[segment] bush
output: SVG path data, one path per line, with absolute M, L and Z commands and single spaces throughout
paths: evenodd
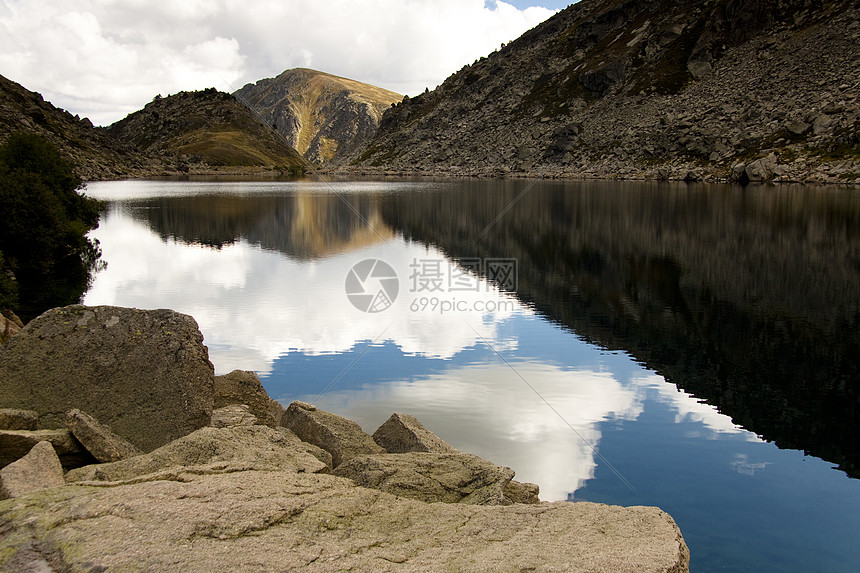
M 61 269 L 64 274 L 71 269 L 80 279 L 80 268 L 90 269 L 94 267 L 99 255 L 98 245 L 85 236 L 88 231 L 97 227 L 102 203 L 79 194 L 82 184 L 71 163 L 63 159 L 54 145 L 38 135 L 26 133 L 14 133 L 0 148 L 0 211 L 3 215 L 3 223 L 0 227 L 0 245 L 6 268 L 0 268 L 4 275 L 10 268 L 18 279 L 18 294 L 22 300 L 26 298 L 24 277 L 29 277 L 27 288 L 39 288 L 39 276 L 46 282 L 55 282 L 56 277 L 51 275 Z

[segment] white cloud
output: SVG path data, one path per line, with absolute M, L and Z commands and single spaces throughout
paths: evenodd
M 521 306 L 515 299 L 482 281 L 480 291 L 432 294 L 411 293 L 410 264 L 415 260 L 443 260 L 441 252 L 396 238 L 384 244 L 337 245 L 343 251 L 312 261 L 296 261 L 241 240 L 218 251 L 171 240 L 165 241 L 140 221 L 136 221 L 121 207 L 115 206 L 91 235 L 100 241 L 108 268 L 97 274 L 84 302 L 88 305 L 113 305 L 140 308 L 170 308 L 196 317 L 218 374 L 241 368 L 267 374 L 276 358 L 294 349 L 311 355 L 348 351 L 365 340 L 392 340 L 404 353 L 444 359 L 487 340 L 499 351 L 513 349 L 517 342 L 499 333 L 501 324 L 514 313 L 530 315 L 534 312 Z M 400 294 L 390 310 L 378 313 L 363 313 L 352 306 L 345 294 L 344 283 L 351 266 L 367 258 L 379 258 L 389 263 L 400 277 Z M 141 197 L 147 189 L 169 193 L 170 183 L 136 181 L 90 184 L 88 194 L 97 198 L 105 190 L 125 189 L 128 197 Z M 432 312 L 429 307 L 413 313 L 409 309 L 415 299 L 423 296 L 458 301 L 464 312 Z M 302 225 L 313 225 L 315 213 L 294 220 L 293 228 L 300 234 L 308 230 Z M 492 308 L 494 312 L 475 312 L 476 303 Z M 384 236 L 391 236 L 390 230 L 376 228 Z
M 481 0 L 348 0 L 321 2 L 317 0 L 265 0 L 251 4 L 241 0 L 144 2 L 139 0 L 6 0 L 0 7 L 0 69 L 4 75 L 45 96 L 50 102 L 104 125 L 142 107 L 155 95 L 214 86 L 226 92 L 293 67 L 310 67 L 413 95 L 427 87 L 432 89 L 454 71 L 514 39 L 554 13 L 546 8 L 530 7 L 522 10 L 501 1 L 489 7 Z
M 378 229 L 389 243 L 336 244 L 323 258 L 301 262 L 241 241 L 217 250 L 163 239 L 117 204 L 93 234 L 101 240 L 108 269 L 98 274 L 84 302 L 89 305 L 107 304 L 143 308 L 172 308 L 196 317 L 218 374 L 237 368 L 269 374 L 276 359 L 293 350 L 309 355 L 351 352 L 357 343 L 377 338 L 392 341 L 403 353 L 435 358 L 449 358 L 488 341 L 498 352 L 517 350 L 522 334 L 511 319 L 534 312 L 514 301 L 513 310 L 489 315 L 478 313 L 412 313 L 404 310 L 415 295 L 409 292 L 408 268 L 411 261 L 442 257 L 439 251 L 395 237 L 379 225 Z M 515 357 L 516 352 L 508 352 L 508 363 L 491 356 L 477 363 L 444 362 L 441 371 L 390 381 L 368 380 L 364 388 L 341 390 L 335 386 L 318 401 L 321 408 L 342 413 L 371 432 L 393 412 L 409 412 L 456 447 L 513 468 L 521 480 L 539 483 L 544 501 L 565 499 L 595 476 L 597 465 L 614 462 L 612 453 L 599 453 L 606 422 L 635 421 L 652 401 L 667 405 L 674 414 L 667 419 L 704 438 L 761 441 L 722 413 L 650 372 L 627 378 L 595 366 L 568 367 Z M 363 314 L 350 306 L 343 285 L 350 266 L 370 256 L 388 261 L 398 273 L 402 289 L 397 308 L 377 314 Z M 89 196 L 132 200 L 155 196 L 208 194 L 227 189 L 237 192 L 230 184 L 129 181 L 90 183 Z M 288 188 L 322 203 L 320 195 L 332 186 L 308 182 L 243 184 L 244 192 L 255 196 Z M 767 465 L 739 453 L 731 463 L 733 470 L 747 474 L 765 470 Z M 297 229 L 303 237 L 320 214 L 307 205 L 305 214 L 282 225 Z M 371 189 L 376 183 L 336 183 L 337 190 L 347 195 Z M 510 297 L 492 288 L 472 296 L 471 300 L 506 301 Z M 456 297 L 472 304 L 465 292 Z M 314 401 L 316 396 L 290 396 Z
M 540 486 L 540 498 L 545 501 L 565 500 L 594 476 L 597 465 L 596 455 L 602 435 L 600 423 L 607 420 L 635 420 L 643 410 L 635 389 L 626 388 L 609 373 L 586 370 L 566 370 L 553 365 L 516 361 L 510 365 L 498 362 L 450 368 L 444 372 L 410 380 L 367 385 L 363 390 L 329 391 L 317 404 L 320 408 L 338 412 L 360 423 L 366 431 L 372 432 L 393 412 L 408 412 L 416 417 L 427 427 L 460 449 L 514 469 L 518 480 L 536 483 Z M 523 384 L 526 379 L 535 391 Z M 314 396 L 300 397 L 312 400 Z

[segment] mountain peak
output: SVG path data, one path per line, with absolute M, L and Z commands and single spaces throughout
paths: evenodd
M 301 153 L 309 160 L 324 163 L 346 155 L 362 146 L 375 133 L 384 111 L 403 99 L 402 95 L 379 87 L 307 68 L 288 69 L 274 78 L 267 78 L 246 86 L 235 92 L 235 96 L 268 124 L 276 129 Z

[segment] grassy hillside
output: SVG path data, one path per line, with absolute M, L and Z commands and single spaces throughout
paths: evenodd
M 274 130 L 269 128 L 231 95 L 211 88 L 201 91 L 180 93 L 163 98 L 158 96 L 141 110 L 108 127 L 106 133 L 167 164 L 174 164 L 181 172 L 210 168 L 261 168 L 274 169 L 295 175 L 304 172 L 306 164 L 299 154 Z

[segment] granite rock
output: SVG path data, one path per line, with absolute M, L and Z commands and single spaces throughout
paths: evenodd
M 64 485 L 63 469 L 59 459 L 53 447 L 49 442 L 44 441 L 36 444 L 25 456 L 0 470 L 0 499 L 7 499 L 42 489 L 57 487 Z
M 352 421 L 334 414 L 318 410 L 314 406 L 300 402 L 293 402 L 287 409 L 282 425 L 295 433 L 304 441 L 315 445 L 330 453 L 332 457 L 333 467 L 337 467 L 346 461 L 358 455 L 384 453 L 384 449 L 374 442 L 373 438 L 364 432 L 359 425 Z
M 139 449 L 149 451 L 208 424 L 213 403 L 213 369 L 194 318 L 169 310 L 140 310 L 107 306 L 93 307 L 73 306 L 49 310 L 32 321 L 0 349 L 0 376 L 5 382 L 0 388 L 0 406 L 34 410 L 40 413 L 40 428 L 62 428 L 67 410 L 78 408 L 87 412 Z

